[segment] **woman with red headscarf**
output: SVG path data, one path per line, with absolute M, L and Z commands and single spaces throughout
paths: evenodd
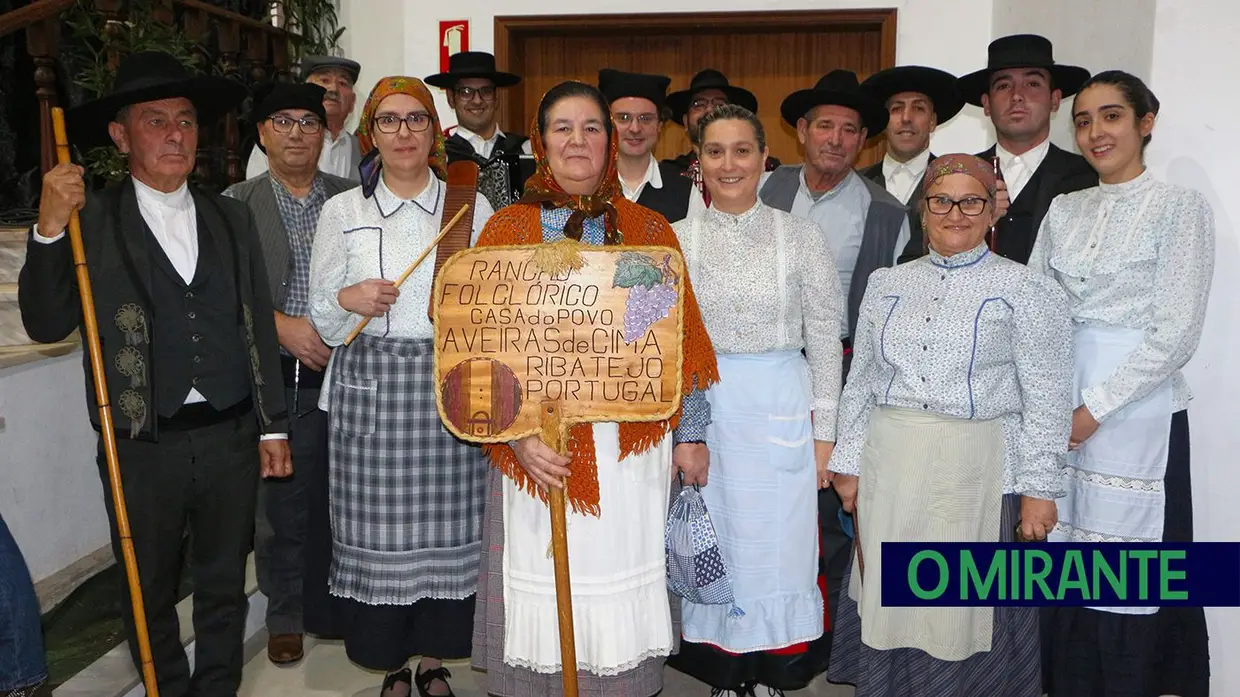
M 705 483 L 707 464 L 705 433 L 710 413 L 704 390 L 719 379 L 713 351 L 687 278 L 684 283 L 682 402 L 679 412 L 666 422 L 580 424 L 569 429 L 566 457 L 555 453 L 536 436 L 485 448 L 496 469 L 490 480 L 473 658 L 475 667 L 488 671 L 488 693 L 502 697 L 550 697 L 562 694 L 561 660 L 548 510 L 544 501 L 546 488 L 564 486 L 569 507 L 567 531 L 580 691 L 583 695 L 647 697 L 661 691 L 665 658 L 675 650 L 679 633 L 668 591 L 664 536 L 674 467 L 688 484 Z M 680 249 L 675 234 L 662 216 L 628 201 L 622 194 L 616 168 L 618 146 L 606 101 L 594 86 L 567 81 L 551 89 L 543 98 L 531 134 L 537 169 L 521 201 L 503 209 L 486 226 L 477 246 L 544 243 L 570 238 L 592 246 L 655 245 Z
M 481 528 L 487 467 L 481 450 L 454 438 L 442 426 L 437 410 L 433 357 L 433 326 L 427 316 L 433 264 L 422 264 L 397 290 L 393 281 L 436 237 L 443 220 L 447 187 L 444 141 L 431 94 L 417 78 L 389 77 L 378 82 L 364 106 L 358 135 L 364 155 L 361 165 L 362 186 L 329 199 L 323 208 L 315 238 L 311 264 L 311 319 L 326 344 L 336 347 L 322 388 L 320 406 L 329 412 L 329 470 L 333 549 L 330 590 L 338 601 L 337 619 L 349 658 L 367 669 L 387 671 L 382 697 L 406 697 L 415 686 L 420 696 L 452 694 L 440 660 L 468 657 L 481 545 Z M 493 213 L 486 199 L 477 195 L 472 210 L 475 233 Z M 362 333 L 346 347 L 342 342 L 364 317 L 373 318 Z M 423 656 L 415 674 L 405 665 L 413 655 Z

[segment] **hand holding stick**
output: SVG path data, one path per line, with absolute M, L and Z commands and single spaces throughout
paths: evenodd
M 394 286 L 398 289 L 416 269 L 429 255 L 454 226 L 470 206 L 466 203 L 441 230 L 435 239 L 428 246 L 405 270 L 395 282 Z M 344 341 L 344 345 L 348 345 L 360 335 L 372 318 L 366 316 Z

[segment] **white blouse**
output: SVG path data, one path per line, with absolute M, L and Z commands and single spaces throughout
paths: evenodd
M 842 373 L 842 348 L 839 329 L 844 310 L 844 300 L 832 254 L 819 227 L 810 221 L 759 203 L 738 216 L 712 208 L 673 225 L 685 255 L 699 308 L 717 354 L 751 354 L 804 349 L 810 370 L 815 440 L 834 441 Z M 777 236 L 777 218 L 784 234 Z M 694 239 L 695 221 L 701 221 Z
M 1003 421 L 1005 439 L 1005 491 L 1049 500 L 1062 495 L 1064 470 L 1071 428 L 1072 340 L 1067 299 L 1055 283 L 1020 264 L 990 253 L 984 243 L 972 250 L 946 258 L 931 250 L 930 255 L 896 267 L 879 269 L 871 275 L 858 318 L 852 365 L 839 408 L 839 436 L 829 467 L 834 472 L 860 476 L 872 409 L 886 406 L 917 410 L 958 419 Z
M 1042 224 L 1028 264 L 1031 269 L 1056 279 L 1068 294 L 1074 323 L 1144 330 L 1144 341 L 1106 381 L 1082 390 L 1083 403 L 1098 422 L 1172 380 L 1174 410 L 1186 409 L 1192 394 L 1180 370 L 1194 354 L 1201 335 L 1214 267 L 1215 224 L 1212 208 L 1201 192 L 1155 180 L 1148 170 L 1129 182 L 1113 185 L 1104 184 L 1055 198 Z
M 381 176 L 372 198 L 365 198 L 360 187 L 336 195 L 324 204 L 314 240 L 310 273 L 310 318 L 324 342 L 330 346 L 340 345 L 363 317 L 341 308 L 336 295 L 341 289 L 368 279 L 396 280 L 436 237 L 441 229 L 447 185 L 432 174 L 425 189 L 412 200 L 401 200 L 387 187 Z M 427 314 L 435 258 L 433 251 L 401 286 L 398 299 L 386 316 L 373 318 L 362 333 L 373 336 L 413 339 L 433 339 L 433 326 Z M 485 197 L 477 194 L 473 208 L 472 246 L 493 211 Z

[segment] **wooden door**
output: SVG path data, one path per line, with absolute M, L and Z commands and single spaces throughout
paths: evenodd
M 562 80 L 575 79 L 596 85 L 598 69 L 605 68 L 661 74 L 672 77 L 671 92 L 686 88 L 694 73 L 712 67 L 726 74 L 731 82 L 755 93 L 771 153 L 785 163 L 798 163 L 802 159 L 794 128 L 783 122 L 778 109 L 784 98 L 796 90 L 812 87 L 821 76 L 835 68 L 853 69 L 861 79 L 895 63 L 895 9 L 878 10 L 691 14 L 599 15 L 560 17 L 496 17 L 495 35 L 497 62 L 523 77 L 521 85 L 505 91 L 500 116 L 502 127 L 509 132 L 528 133 L 543 93 Z M 688 138 L 681 124 L 668 122 L 654 154 L 658 159 L 673 157 L 689 150 Z M 872 139 L 859 159 L 858 167 L 875 162 L 882 156 L 881 139 Z

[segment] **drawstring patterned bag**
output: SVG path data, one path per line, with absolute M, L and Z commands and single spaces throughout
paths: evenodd
M 741 617 L 745 613 L 736 605 L 726 563 L 722 556 L 715 530 L 699 487 L 684 487 L 671 506 L 665 531 L 668 585 L 671 592 L 693 603 L 714 605 L 732 604 L 730 617 Z

